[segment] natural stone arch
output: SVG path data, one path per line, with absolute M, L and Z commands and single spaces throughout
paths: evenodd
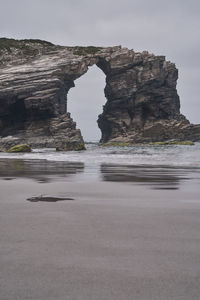
M 80 131 L 76 129 L 76 125 L 70 117 L 70 113 L 66 113 L 66 99 L 69 89 L 74 86 L 74 81 L 88 71 L 88 67 L 96 64 L 106 75 L 105 95 L 107 100 L 102 113 L 99 117 L 98 124 L 102 132 L 101 142 L 129 142 L 134 143 L 141 142 L 162 141 L 172 139 L 185 139 L 200 140 L 200 125 L 192 125 L 180 112 L 180 103 L 176 88 L 178 72 L 174 64 L 166 61 L 164 56 L 156 56 L 147 52 L 137 53 L 126 48 L 116 47 L 99 48 L 93 47 L 60 47 L 45 42 L 31 41 L 19 41 L 14 48 L 1 50 L 0 57 L 0 78 L 1 82 L 0 91 L 0 144 L 3 149 L 11 145 L 19 143 L 29 143 L 34 147 L 55 147 L 66 150 L 84 148 L 84 142 Z M 16 118 L 17 112 L 22 112 L 22 116 Z

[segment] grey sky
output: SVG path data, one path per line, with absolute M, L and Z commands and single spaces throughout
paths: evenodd
M 137 51 L 147 50 L 158 55 L 165 55 L 167 59 L 175 62 L 179 70 L 178 91 L 181 101 L 181 110 L 188 118 L 191 122 L 200 123 L 200 102 L 199 100 L 200 88 L 199 80 L 200 76 L 200 0 L 126 0 L 121 1 L 101 0 L 101 1 L 89 0 L 0 0 L 0 35 L 3 36 L 17 38 L 38 38 L 48 40 L 56 44 L 69 45 L 90 45 L 111 46 L 120 44 L 125 47 L 132 48 Z M 86 84 L 82 78 L 79 81 L 75 82 L 77 91 L 75 96 L 75 90 L 70 92 L 74 104 L 74 108 L 77 112 L 80 118 L 80 127 L 82 118 L 88 130 L 87 138 L 94 138 L 97 131 L 97 126 L 95 129 L 95 123 L 89 124 L 91 114 L 97 120 L 97 114 L 101 113 L 101 107 L 104 101 L 102 91 L 102 83 L 105 80 L 99 70 L 94 68 L 85 80 L 88 79 Z M 80 104 L 81 96 L 86 108 L 88 102 L 88 118 L 84 117 L 87 112 L 81 114 L 78 110 L 83 104 Z M 98 87 L 101 87 L 99 92 Z M 92 113 L 92 106 L 94 109 Z

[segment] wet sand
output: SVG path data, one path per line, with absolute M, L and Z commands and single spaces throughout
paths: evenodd
M 21 171 L 12 176 L 12 172 L 3 173 L 0 179 L 0 300 L 26 300 L 30 299 L 39 300 L 103 300 L 199 300 L 200 294 L 200 196 L 199 181 L 191 180 L 185 180 L 185 174 L 175 187 L 169 183 L 169 173 L 163 182 L 160 175 L 152 183 L 152 176 L 143 176 L 146 169 L 139 170 L 132 174 L 133 179 L 120 180 L 119 172 L 113 177 L 107 177 L 113 173 L 107 167 L 102 174 L 102 180 L 82 180 L 78 176 L 76 180 L 69 176 L 54 177 L 49 180 L 52 174 L 42 174 L 30 176 L 31 171 L 25 174 Z M 31 202 L 26 199 L 41 195 L 52 197 L 75 199 L 73 201 Z M 172 183 L 179 177 L 173 174 Z

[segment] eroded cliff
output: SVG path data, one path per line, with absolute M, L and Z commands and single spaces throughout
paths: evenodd
M 200 140 L 200 125 L 192 125 L 180 112 L 180 103 L 176 88 L 178 72 L 174 64 L 166 61 L 164 56 L 156 56 L 147 52 L 137 53 L 121 46 L 101 48 L 93 47 L 70 47 L 56 46 L 48 42 L 36 40 L 26 40 L 20 41 L 4 39 L 0 39 L 0 142 L 1 148 L 7 148 L 14 144 L 27 143 L 35 147 L 55 147 L 60 150 L 83 149 L 84 143 L 80 130 L 76 129 L 76 124 L 67 111 L 67 94 L 70 88 L 74 86 L 74 81 L 88 71 L 89 66 L 96 64 L 106 75 L 105 95 L 107 102 L 98 120 L 98 124 L 102 132 L 101 142 L 113 141 L 118 142 L 140 142 L 163 141 L 171 139 L 185 140 L 187 139 L 195 141 Z

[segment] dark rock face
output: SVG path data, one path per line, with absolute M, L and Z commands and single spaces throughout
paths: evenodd
M 112 55 L 110 60 L 104 68 L 106 75 L 106 82 L 105 95 L 108 100 L 104 108 L 103 114 L 99 115 L 98 124 L 102 131 L 102 142 L 146 142 L 163 141 L 172 139 L 185 140 L 191 140 L 195 141 L 200 140 L 200 125 L 190 125 L 189 121 L 180 113 L 180 102 L 176 88 L 176 84 L 178 77 L 178 71 L 173 63 L 165 61 L 165 56 L 155 56 L 145 51 L 142 53 L 135 53 L 131 50 L 126 49 L 122 49 Z
M 116 47 L 99 48 L 91 47 L 62 47 L 39 41 L 22 41 L 9 47 L 0 47 L 0 148 L 4 149 L 16 144 L 30 144 L 34 147 L 56 147 L 61 150 L 83 149 L 84 142 L 80 130 L 76 129 L 76 125 L 71 118 L 66 106 L 68 90 L 74 86 L 74 81 L 88 71 L 89 66 L 96 64 L 106 74 L 106 81 L 105 94 L 107 102 L 103 109 L 103 113 L 98 117 L 98 124 L 102 132 L 102 142 L 112 141 L 121 142 L 139 142 L 162 141 L 172 139 L 200 141 L 200 125 L 191 125 L 187 119 L 180 112 L 180 103 L 176 88 L 176 83 L 178 76 L 178 71 L 173 63 L 165 61 L 165 56 L 156 56 L 147 52 L 137 53 L 126 48 Z

